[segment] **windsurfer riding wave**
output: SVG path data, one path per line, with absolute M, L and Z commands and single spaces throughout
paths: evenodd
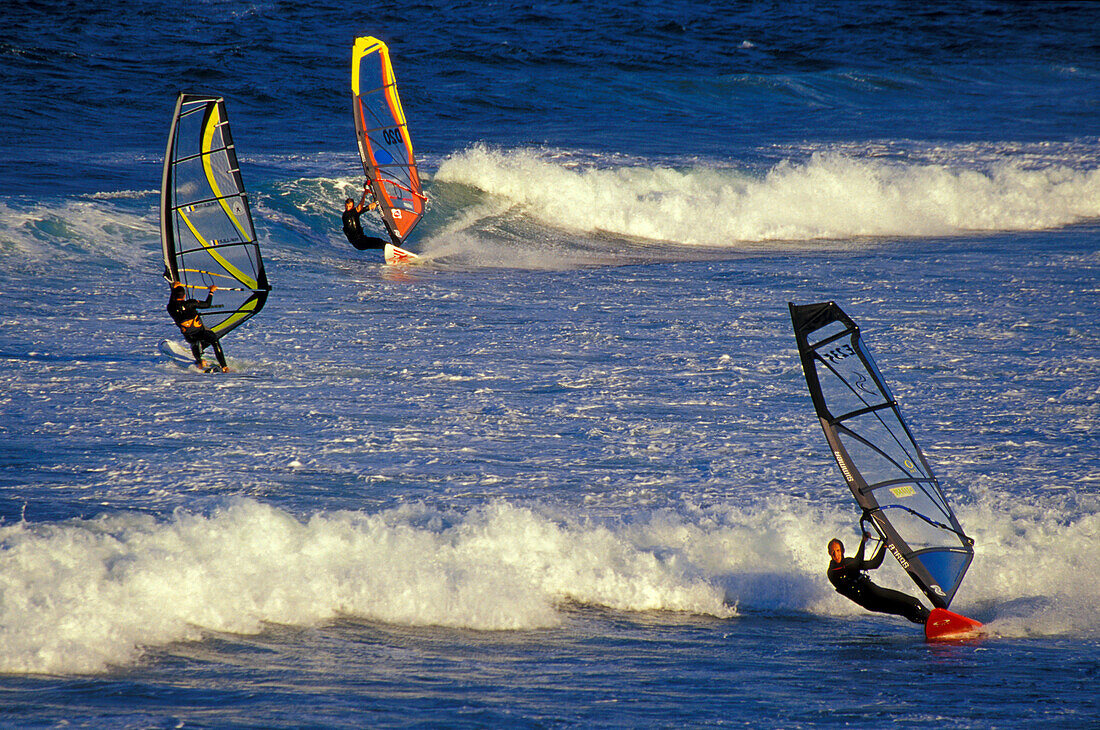
M 837 592 L 869 611 L 902 616 L 914 623 L 925 624 L 930 612 L 919 600 L 906 594 L 879 586 L 873 583 L 864 571 L 879 568 L 884 558 L 886 543 L 882 541 L 870 559 L 864 559 L 866 543 L 871 536 L 865 529 L 857 551 L 854 557 L 844 557 L 844 547 L 842 542 L 835 538 L 829 542 L 828 549 L 831 559 L 827 576 Z
M 345 210 L 342 215 L 343 232 L 351 245 L 358 250 L 383 249 L 388 242 L 382 238 L 365 235 L 360 220 L 369 190 L 365 187 L 358 205 L 356 205 L 354 199 L 349 197 L 345 201 Z M 366 207 L 367 211 L 375 209 L 378 205 L 377 201 L 373 200 Z

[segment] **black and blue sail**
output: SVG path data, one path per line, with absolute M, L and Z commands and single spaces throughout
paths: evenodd
M 833 302 L 789 306 L 806 381 L 826 439 L 857 502 L 868 515 L 891 552 L 936 607 L 948 608 L 974 556 L 973 540 L 966 536 L 945 498 L 941 488 L 867 348 L 854 321 Z

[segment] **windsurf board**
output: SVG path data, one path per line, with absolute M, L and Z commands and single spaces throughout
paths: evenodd
M 941 641 L 955 641 L 976 639 L 985 635 L 983 625 L 975 620 L 941 608 L 933 608 L 925 624 L 925 632 L 926 640 L 930 642 Z
M 390 265 L 399 264 L 413 264 L 422 262 L 421 257 L 414 253 L 393 245 L 394 244 L 386 244 L 384 251 L 385 262 Z
M 189 347 L 175 341 L 165 339 L 160 341 L 158 347 L 159 351 L 175 364 L 181 368 L 199 370 Z M 220 372 L 221 368 L 208 362 L 208 366 L 201 371 L 203 372 Z

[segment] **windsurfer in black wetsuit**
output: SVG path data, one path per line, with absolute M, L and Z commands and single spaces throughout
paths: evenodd
M 206 364 L 202 357 L 202 352 L 207 346 L 211 347 L 223 372 L 229 372 L 217 335 L 206 328 L 201 319 L 197 309 L 210 308 L 213 294 L 218 289 L 216 285 L 210 286 L 207 298 L 203 301 L 186 298 L 186 289 L 178 280 L 173 285 L 167 308 L 168 312 L 179 328 L 184 337 L 190 345 L 198 368 L 205 369 Z
M 365 235 L 360 222 L 360 216 L 363 210 L 368 190 L 364 188 L 363 194 L 357 206 L 352 198 L 347 198 L 345 202 L 345 210 L 342 215 L 343 231 L 352 246 L 358 250 L 383 249 L 388 242 L 382 238 Z M 366 210 L 372 210 L 378 206 L 377 201 L 372 200 Z
M 899 615 L 915 623 L 924 624 L 930 612 L 918 599 L 897 591 L 874 585 L 864 571 L 878 568 L 883 561 L 886 545 L 883 541 L 870 559 L 864 560 L 865 545 L 870 536 L 868 532 L 864 531 L 856 556 L 845 558 L 843 542 L 835 538 L 829 542 L 828 549 L 831 559 L 827 575 L 837 592 L 869 611 Z

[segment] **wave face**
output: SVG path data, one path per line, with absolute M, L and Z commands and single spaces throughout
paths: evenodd
M 779 161 L 737 166 L 726 160 L 656 161 L 644 158 L 541 148 L 498 149 L 479 145 L 428 163 L 432 213 L 418 231 L 420 252 L 443 265 L 540 269 L 690 258 L 731 252 L 872 246 L 885 242 L 1052 230 L 1091 222 L 1100 217 L 1100 144 L 1079 142 L 1054 145 L 987 144 L 943 147 L 901 142 L 794 147 L 775 152 Z M 15 256 L 25 265 L 48 266 L 59 258 L 107 267 L 134 266 L 154 270 L 158 267 L 157 192 L 151 189 L 96 193 L 46 201 L 12 198 L 0 203 L 0 256 Z M 285 176 L 260 176 L 250 194 L 261 235 L 301 251 L 343 252 L 346 244 L 337 230 L 341 200 L 357 191 L 358 180 L 343 173 L 355 160 L 332 155 L 270 155 L 241 163 L 259 170 L 282 170 Z

